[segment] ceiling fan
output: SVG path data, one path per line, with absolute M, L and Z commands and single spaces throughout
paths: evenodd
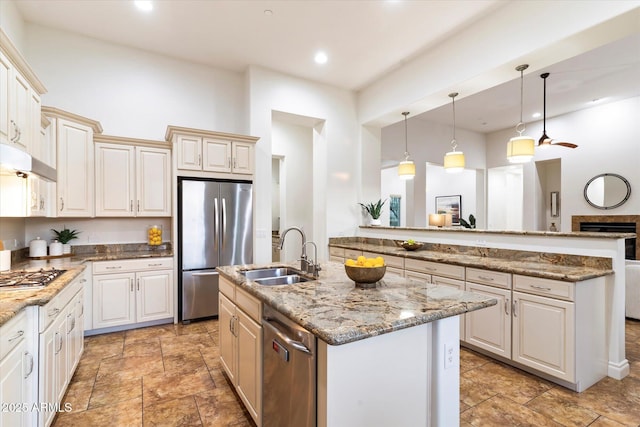
M 577 145 L 569 142 L 551 142 L 554 140 L 547 136 L 546 131 L 546 80 L 550 73 L 544 73 L 539 76 L 543 79 L 544 84 L 543 101 L 543 133 L 541 137 L 538 142 L 538 147 L 543 147 L 553 145 L 557 145 L 566 147 L 571 148 L 577 148 Z

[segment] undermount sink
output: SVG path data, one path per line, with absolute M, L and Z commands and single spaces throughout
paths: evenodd
M 267 278 L 257 279 L 253 281 L 261 285 L 287 285 L 297 283 L 305 282 L 310 280 L 306 278 L 296 274 L 291 275 L 287 275 Z
M 241 274 L 245 276 L 247 279 L 252 280 L 267 278 L 271 278 L 290 275 L 297 275 L 301 272 L 295 269 L 287 267 L 274 267 L 272 268 L 263 268 L 251 270 L 242 271 Z

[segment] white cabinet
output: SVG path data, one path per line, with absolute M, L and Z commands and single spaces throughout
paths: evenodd
M 511 358 L 511 291 L 509 290 L 468 282 L 465 290 L 497 299 L 497 304 L 486 308 L 465 314 L 465 332 L 464 341 L 468 343 L 500 356 L 507 358 Z
M 98 122 L 57 109 L 49 107 L 43 107 L 41 112 L 51 121 L 52 131 L 52 143 L 57 146 L 56 158 L 57 162 L 56 207 L 56 217 L 93 217 L 95 209 L 94 196 L 94 149 L 93 136 L 103 131 Z
M 261 426 L 262 402 L 262 334 L 261 317 L 262 307 L 260 301 L 253 297 L 224 278 L 220 276 L 219 315 L 219 325 L 220 358 L 224 369 L 245 406 L 258 426 Z
M 33 411 L 33 405 L 37 403 L 37 347 L 33 338 L 33 333 L 36 329 L 35 316 L 36 307 L 27 307 L 6 323 L 0 329 L 0 400 L 2 407 L 0 414 L 0 426 L 30 427 L 36 424 L 37 412 Z
M 99 142 L 95 146 L 96 204 L 96 216 L 122 217 L 145 216 L 171 216 L 171 153 L 169 149 Z M 109 140 L 120 140 L 121 138 L 101 136 L 95 138 L 96 141 Z
M 258 138 L 248 136 L 170 126 L 168 126 L 165 140 L 173 142 L 176 155 L 177 169 L 183 171 L 198 171 L 227 175 L 254 175 L 254 147 Z
M 173 296 L 174 292 L 173 275 L 173 263 L 172 258 L 153 258 L 145 260 L 134 260 L 102 261 L 93 263 L 92 296 L 92 325 L 93 329 L 139 324 L 145 322 L 173 319 Z
M 82 316 L 83 288 L 82 275 L 79 275 L 49 302 L 39 310 L 39 341 L 40 345 L 39 366 L 39 401 L 54 404 L 61 403 L 67 387 L 80 359 L 83 349 L 83 325 Z M 55 408 L 47 407 L 45 411 L 39 412 L 39 426 L 46 426 L 50 425 L 56 413 Z

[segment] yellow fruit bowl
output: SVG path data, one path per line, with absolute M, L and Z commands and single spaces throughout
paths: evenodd
M 348 277 L 355 282 L 356 286 L 359 287 L 366 288 L 375 287 L 376 283 L 383 278 L 386 272 L 386 265 L 379 267 L 366 267 L 345 265 L 345 271 Z

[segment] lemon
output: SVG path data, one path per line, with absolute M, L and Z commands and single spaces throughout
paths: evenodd
M 347 259 L 345 263 L 345 265 L 350 266 L 355 266 L 357 265 L 355 260 L 351 259 Z

